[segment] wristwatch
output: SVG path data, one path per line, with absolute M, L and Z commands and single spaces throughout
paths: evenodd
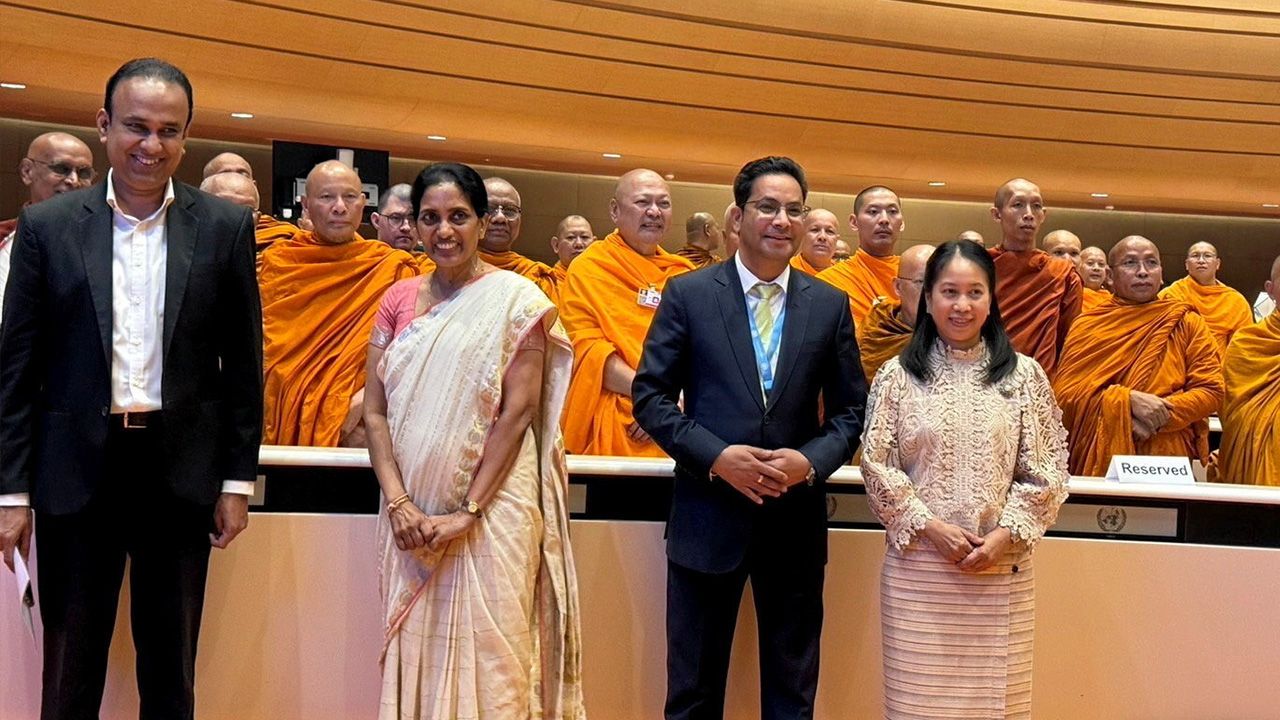
M 461 507 L 460 510 L 477 518 L 482 518 L 482 512 L 480 504 L 473 500 L 466 500 Z
M 811 465 L 809 470 L 805 477 L 805 483 L 809 486 L 813 486 L 816 480 L 816 469 Z

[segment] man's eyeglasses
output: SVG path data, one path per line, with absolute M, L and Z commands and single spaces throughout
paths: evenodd
M 776 217 L 778 213 L 784 211 L 790 220 L 802 220 L 808 213 L 811 207 L 798 203 L 783 205 L 771 199 L 762 199 L 760 200 L 750 200 L 744 203 L 744 207 L 755 204 L 758 213 L 765 217 Z
M 922 287 L 924 280 L 922 279 L 915 279 L 898 276 L 896 276 L 896 279 L 905 281 L 913 285 L 918 287 Z
M 405 224 L 413 225 L 414 219 L 413 214 L 389 214 L 380 216 L 392 227 L 399 227 Z
M 497 205 L 490 208 L 487 214 L 490 217 L 495 217 L 500 214 L 509 221 L 514 221 L 520 217 L 522 211 L 519 206 L 509 205 Z
M 96 171 L 92 166 L 74 167 L 62 162 L 51 163 L 29 157 L 26 159 L 44 166 L 52 173 L 60 178 L 66 178 L 70 176 L 74 173 L 80 181 L 88 182 L 92 182 L 96 175 Z

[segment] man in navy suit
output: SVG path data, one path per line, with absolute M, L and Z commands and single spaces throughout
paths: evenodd
M 801 239 L 807 187 L 802 169 L 787 157 L 766 157 L 744 165 L 734 182 L 735 207 L 729 213 L 741 239 L 737 254 L 724 262 L 670 281 L 651 325 L 633 387 L 635 419 L 676 462 L 673 502 L 667 529 L 668 580 L 667 599 L 668 683 L 665 717 L 675 719 L 721 718 L 736 615 L 746 580 L 750 577 L 759 626 L 762 718 L 812 718 L 817 684 L 824 572 L 827 553 L 825 479 L 853 455 L 861 429 L 866 391 L 848 301 L 840 291 L 790 268 L 789 262 Z

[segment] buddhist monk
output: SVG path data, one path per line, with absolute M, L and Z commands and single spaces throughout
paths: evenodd
M 838 263 L 847 261 L 852 255 L 852 249 L 845 240 L 841 238 L 834 243 L 833 250 L 833 263 Z
M 1079 237 L 1070 231 L 1059 229 L 1046 234 L 1042 244 L 1044 251 L 1051 255 L 1071 262 L 1077 273 L 1081 273 L 1081 261 L 1082 243 Z
M 898 196 L 892 189 L 882 186 L 873 186 L 864 189 L 855 197 L 853 213 L 849 216 L 849 224 L 857 233 L 858 247 L 848 261 L 836 264 L 819 273 L 818 277 L 842 290 L 848 295 L 856 327 L 864 320 L 876 298 L 882 296 L 898 299 L 892 283 L 898 272 L 899 258 L 894 252 L 894 247 L 905 224 Z
M 416 233 L 416 222 L 413 216 L 411 200 L 411 185 L 402 183 L 391 186 L 380 198 L 377 210 L 370 215 L 370 221 L 377 232 L 377 239 L 397 249 L 412 253 L 416 251 L 419 245 Z
M 898 275 L 893 282 L 900 300 L 884 297 L 878 298 L 865 321 L 856 327 L 856 337 L 866 378 L 873 378 L 883 364 L 899 354 L 913 334 L 926 264 L 934 249 L 931 245 L 922 244 L 910 247 L 901 256 Z
M 1207 242 L 1198 242 L 1189 247 L 1185 265 L 1188 275 L 1172 284 L 1161 292 L 1161 296 L 1184 301 L 1192 305 L 1207 323 L 1221 351 L 1225 352 L 1233 334 L 1243 327 L 1253 324 L 1252 306 L 1240 292 L 1218 280 L 1216 276 L 1222 264 L 1216 247 Z
M 1076 475 L 1102 476 L 1114 455 L 1153 455 L 1186 457 L 1208 462 L 1208 417 L 1220 408 L 1224 394 L 1221 360 L 1217 346 L 1204 320 L 1186 302 L 1158 297 L 1162 276 L 1159 249 L 1149 239 L 1131 235 L 1116 245 L 1108 255 L 1116 299 L 1079 317 L 1071 328 L 1053 384 L 1070 440 L 1070 471 Z
M 567 271 L 574 258 L 581 254 L 597 238 L 588 220 L 580 215 L 569 215 L 562 219 L 557 226 L 556 232 L 550 239 L 551 250 L 558 256 L 558 261 L 552 268 L 552 283 L 555 294 L 551 298 L 558 307 L 567 279 Z
M 838 217 L 826 209 L 813 209 L 808 214 L 804 222 L 805 233 L 801 240 L 800 251 L 791 259 L 791 265 L 799 270 L 815 276 L 835 263 L 833 257 L 836 243 L 840 238 Z
M 90 186 L 95 176 L 93 153 L 84 142 L 74 136 L 59 131 L 40 135 L 31 142 L 26 155 L 20 162 L 18 168 L 20 178 L 28 190 L 28 199 L 24 206 L 41 202 L 59 194 Z M 3 297 L 9 273 L 13 243 L 17 222 L 15 218 L 0 222 L 0 308 L 3 303 Z
M 1220 478 L 1226 482 L 1253 484 L 1280 485 L 1280 311 L 1274 311 L 1259 323 L 1238 330 L 1227 349 L 1223 365 L 1226 394 L 1221 414 L 1223 429 L 1219 458 Z M 1265 284 L 1265 290 L 1273 302 L 1280 302 L 1280 256 L 1271 265 L 1270 278 Z
M 495 177 L 484 180 L 490 203 L 487 228 L 480 242 L 479 255 L 482 260 L 501 269 L 512 271 L 531 280 L 550 298 L 555 299 L 556 292 L 553 275 L 550 266 L 523 256 L 512 249 L 521 231 L 523 210 L 520 195 L 513 185 L 504 179 Z
M 972 230 L 965 230 L 958 234 L 956 240 L 969 240 L 985 247 L 985 239 L 979 232 Z
M 725 251 L 725 257 L 731 257 L 736 254 L 739 242 L 738 227 L 734 218 L 734 208 L 737 206 L 731 201 L 724 211 L 722 226 L 724 233 L 723 239 Z
M 686 245 L 675 253 L 687 259 L 698 269 L 718 262 L 722 259 L 714 252 L 723 242 L 724 232 L 714 217 L 708 212 L 696 212 L 686 220 Z
M 1109 271 L 1106 254 L 1100 247 L 1090 246 L 1082 250 L 1080 256 L 1080 273 L 1083 284 L 1082 311 L 1086 312 L 1110 300 L 1112 296 L 1110 291 L 1106 287 Z
M 987 250 L 994 259 L 997 271 L 997 295 L 1003 322 L 1016 350 L 1035 359 L 1052 378 L 1059 355 L 1071 323 L 1080 312 L 1082 303 L 1082 282 L 1073 265 L 1036 248 L 1036 235 L 1047 214 L 1039 187 L 1027 180 L 1019 178 L 1009 181 L 997 191 L 991 213 L 1001 232 L 1001 244 Z
M 634 420 L 632 413 L 631 386 L 640 357 L 643 341 L 668 279 L 694 269 L 692 262 L 659 247 L 672 217 L 670 190 L 662 176 L 651 170 L 636 169 L 621 176 L 609 205 L 610 217 L 617 229 L 589 247 L 570 265 L 560 307 L 562 320 L 574 344 L 574 368 L 563 417 L 565 445 L 570 453 L 627 456 L 663 456 L 662 452 Z
M 200 190 L 238 205 L 251 209 L 256 223 L 260 214 L 259 209 L 260 198 L 256 185 L 250 177 L 234 172 L 215 173 L 205 178 L 199 187 Z
M 202 176 L 205 179 L 220 173 L 237 173 L 253 181 L 253 172 L 252 167 L 246 159 L 236 153 L 224 152 L 214 157 L 204 166 Z
M 327 446 L 360 444 L 360 416 L 367 345 L 378 305 L 385 290 L 397 281 L 418 274 L 418 264 L 408 253 L 357 235 L 365 202 L 361 181 L 355 171 L 336 160 L 321 163 L 308 175 L 302 202 L 314 224 L 314 231 L 296 230 L 292 237 L 277 241 L 258 256 L 264 331 L 265 409 L 264 444 Z

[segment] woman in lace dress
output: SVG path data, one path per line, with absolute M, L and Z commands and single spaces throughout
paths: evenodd
M 861 467 L 871 508 L 886 528 L 888 546 L 881 576 L 881 596 L 886 718 L 1030 718 L 1034 600 L 1031 550 L 1054 520 L 1068 490 L 1066 433 L 1046 375 L 1035 361 L 1014 351 L 1003 328 L 995 296 L 995 267 L 986 250 L 971 241 L 950 241 L 938 247 L 927 264 L 917 325 L 908 346 L 877 373 L 870 392 Z
M 382 300 L 369 348 L 365 408 L 371 459 L 387 505 L 376 526 L 384 623 L 383 680 L 379 719 L 388 720 L 455 718 L 578 720 L 583 717 L 577 588 L 568 539 L 567 478 L 559 421 L 568 385 L 572 352 L 553 305 L 530 280 L 481 262 L 476 251 L 485 227 L 489 200 L 480 176 L 464 164 L 435 164 L 423 170 L 413 185 L 412 203 L 418 233 L 436 267 L 432 273 L 393 285 Z

